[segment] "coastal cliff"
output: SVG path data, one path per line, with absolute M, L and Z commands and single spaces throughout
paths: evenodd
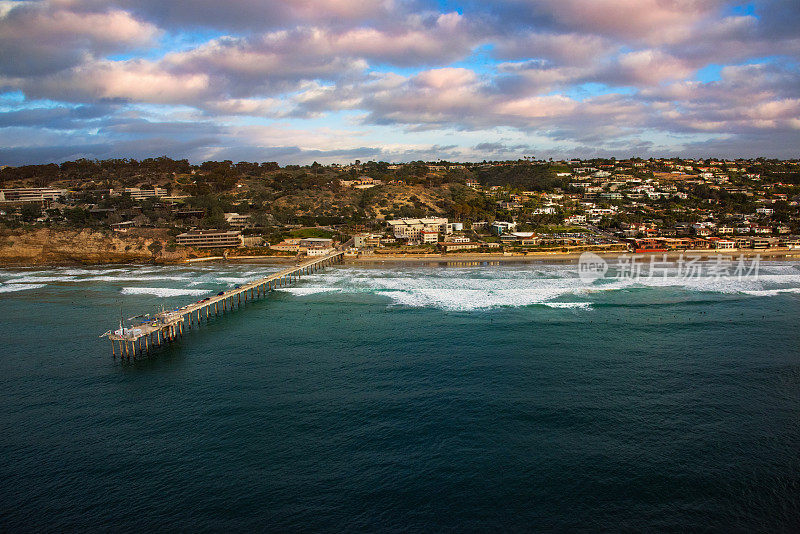
M 102 264 L 109 263 L 178 263 L 190 258 L 208 255 L 193 249 L 184 247 L 167 247 L 167 235 L 131 235 L 85 229 L 80 230 L 52 229 L 45 228 L 32 230 L 0 230 L 0 265 Z

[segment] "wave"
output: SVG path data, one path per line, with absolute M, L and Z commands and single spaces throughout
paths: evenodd
M 206 289 L 186 289 L 164 288 L 134 287 L 126 287 L 121 290 L 121 293 L 127 295 L 152 295 L 160 297 L 193 296 L 198 296 L 207 295 L 213 291 Z
M 22 276 L 24 277 L 13 278 L 5 281 L 5 283 L 12 284 L 26 284 L 49 283 L 72 282 L 77 279 L 73 276 Z
M 341 288 L 329 287 L 287 287 L 278 289 L 277 291 L 288 293 L 298 296 L 304 296 L 322 293 L 340 292 L 343 290 Z
M 762 290 L 758 290 L 742 291 L 743 295 L 744 294 L 755 296 L 776 296 L 782 293 L 800 293 L 800 287 L 791 287 L 789 288 L 783 288 Z
M 46 287 L 46 284 L 10 284 L 8 285 L 4 284 L 0 284 L 0 293 L 14 292 L 26 290 L 36 289 Z
M 544 305 L 551 308 L 576 309 L 593 310 L 592 303 L 586 302 L 545 302 Z
M 781 265 L 774 268 L 762 268 L 757 278 L 717 277 L 705 276 L 686 278 L 674 276 L 631 279 L 606 278 L 592 282 L 579 279 L 574 266 L 559 266 L 555 268 L 538 266 L 534 269 L 493 267 L 487 268 L 442 268 L 352 269 L 318 273 L 305 279 L 302 287 L 288 290 L 297 295 L 311 295 L 321 292 L 370 293 L 388 297 L 394 305 L 413 307 L 431 307 L 449 310 L 471 310 L 501 307 L 516 307 L 543 305 L 552 308 L 578 308 L 589 309 L 607 299 L 591 298 L 599 293 L 610 295 L 621 291 L 670 289 L 701 294 L 771 296 L 779 294 L 800 292 L 800 272 L 795 265 Z M 557 302 L 568 296 L 583 297 L 597 302 Z

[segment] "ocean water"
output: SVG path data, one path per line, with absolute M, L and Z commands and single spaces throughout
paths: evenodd
M 719 277 L 580 280 L 574 265 L 521 265 L 334 267 L 190 331 L 176 343 L 135 362 L 112 358 L 109 341 L 97 337 L 126 317 L 186 303 L 280 268 L 267 265 L 125 266 L 0 270 L 0 530 L 13 532 L 118 531 L 274 531 L 278 532 L 405 531 L 646 531 L 797 532 L 800 520 L 800 262 L 762 262 L 758 280 Z

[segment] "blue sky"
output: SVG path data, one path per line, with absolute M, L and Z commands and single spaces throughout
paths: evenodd
M 650 156 L 797 157 L 800 144 L 800 39 L 797 32 L 800 4 L 794 0 L 762 0 L 744 3 L 720 0 L 500 0 L 492 2 L 435 0 L 185 0 L 180 5 L 159 0 L 46 0 L 0 3 L 0 166 L 80 158 L 172 156 L 197 161 L 221 159 L 298 163 L 367 160 L 473 160 L 535 157 Z

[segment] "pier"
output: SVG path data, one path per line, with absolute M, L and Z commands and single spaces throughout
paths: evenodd
M 120 326 L 118 330 L 106 332 L 99 337 L 108 337 L 111 342 L 112 354 L 127 358 L 146 353 L 154 348 L 173 341 L 184 335 L 185 330 L 201 323 L 201 319 L 230 312 L 253 300 L 265 297 L 272 290 L 290 285 L 300 279 L 302 275 L 310 274 L 333 264 L 342 262 L 344 257 L 344 249 L 339 249 L 327 255 L 311 258 L 272 275 L 243 284 L 233 289 L 219 292 L 218 294 L 184 306 L 152 315 L 139 323 L 129 327 Z

